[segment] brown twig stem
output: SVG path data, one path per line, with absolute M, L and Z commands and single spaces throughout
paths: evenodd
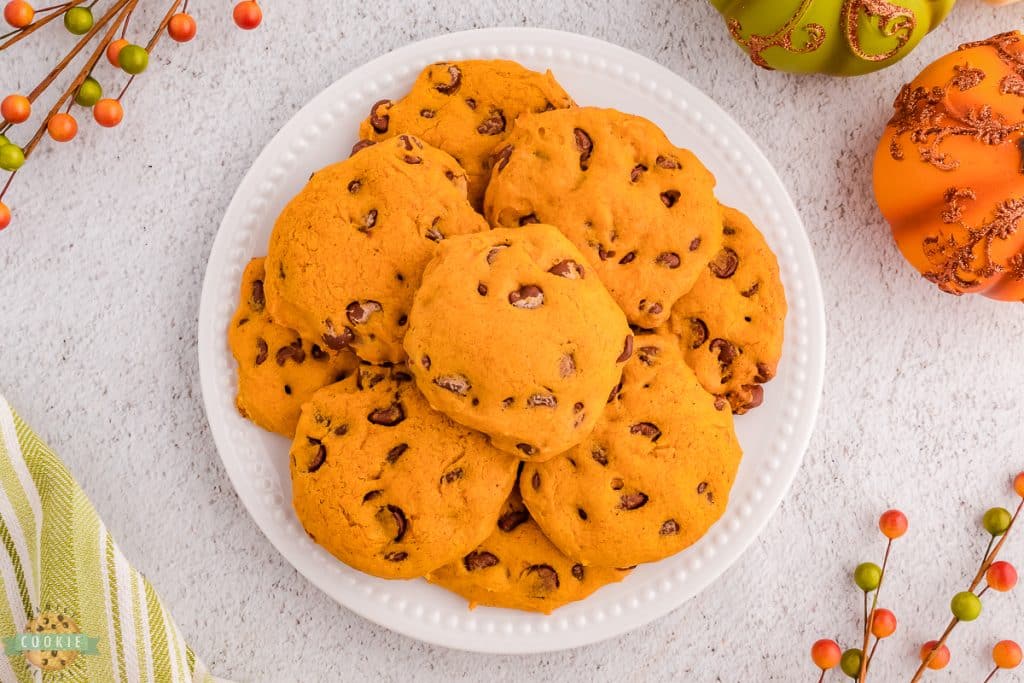
M 997 665 L 987 676 L 982 683 L 988 683 L 994 678 L 999 669 Z
M 172 4 L 160 23 L 146 47 L 147 51 L 151 53 L 165 31 L 172 17 L 173 17 L 181 3 L 181 0 L 173 0 Z
M 0 45 L 0 51 L 8 48 L 49 23 L 55 19 L 61 16 L 68 10 L 78 5 L 82 4 L 85 0 L 70 0 L 61 10 L 42 18 L 23 28 L 9 34 L 5 34 L 3 37 L 13 36 Z
M 892 539 L 889 539 L 886 547 L 878 585 L 875 590 L 870 611 L 866 613 L 864 631 L 860 672 L 857 679 L 858 683 L 865 683 L 868 663 L 867 653 L 871 632 L 871 626 L 878 602 L 879 593 L 884 581 L 886 569 L 892 546 Z M 867 597 L 865 592 L 865 602 Z

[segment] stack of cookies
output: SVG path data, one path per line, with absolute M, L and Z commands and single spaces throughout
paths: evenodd
M 715 179 L 692 153 L 674 146 L 651 121 L 617 111 L 577 106 L 553 77 L 502 60 L 431 64 L 402 99 L 374 103 L 350 158 L 316 172 L 277 219 L 265 257 L 252 260 L 242 277 L 241 301 L 227 335 L 238 369 L 238 410 L 261 427 L 293 439 L 290 454 L 294 509 L 310 537 L 346 564 L 381 578 L 425 577 L 474 603 L 547 612 L 623 578 L 633 566 L 671 556 L 697 541 L 723 514 L 741 457 L 732 418 L 759 405 L 780 357 L 786 304 L 775 257 L 748 218 L 714 199 Z

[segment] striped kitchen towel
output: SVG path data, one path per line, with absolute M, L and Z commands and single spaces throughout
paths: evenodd
M 0 633 L 7 656 L 0 658 L 0 681 L 123 682 L 146 681 L 215 681 L 183 639 L 173 619 L 148 581 L 128 563 L 92 505 L 64 465 L 0 396 L 0 539 L 6 552 L 0 551 L 0 580 L 6 600 L 0 600 Z

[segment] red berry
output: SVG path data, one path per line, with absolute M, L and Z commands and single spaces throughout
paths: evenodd
M 891 509 L 882 514 L 879 520 L 879 527 L 882 533 L 889 539 L 894 540 L 902 536 L 906 533 L 908 526 L 908 521 L 906 516 L 900 511 L 895 509 Z
M 934 654 L 928 664 L 928 668 L 935 670 L 939 670 L 945 668 L 948 664 L 950 660 L 950 651 L 946 645 L 942 645 Z M 938 643 L 938 641 L 933 640 L 927 642 L 921 647 L 920 654 L 920 658 L 923 662 L 932 650 Z
M 245 30 L 251 30 L 257 28 L 260 24 L 262 20 L 262 11 L 256 0 L 245 0 L 236 4 L 233 11 L 233 17 L 237 26 Z
M 94 117 L 97 123 L 104 127 L 115 127 L 122 121 L 124 113 L 122 105 L 118 100 L 112 99 L 101 99 L 93 108 Z
M 78 127 L 77 122 L 74 117 L 67 113 L 58 113 L 51 117 L 47 123 L 47 130 L 52 139 L 58 142 L 67 142 L 74 138 L 77 133 Z
M 1024 498 L 1024 472 L 1018 473 L 1015 478 L 1013 483 L 1015 491 L 1018 495 Z
M 994 662 L 998 668 L 1005 669 L 1012 669 L 1017 667 L 1024 658 L 1021 647 L 1015 642 L 1011 640 L 1004 640 L 999 642 L 993 647 L 992 656 Z
M 194 19 L 191 15 L 184 13 L 177 13 L 171 17 L 167 27 L 168 33 L 172 39 L 178 42 L 187 42 L 191 40 L 195 37 L 197 30 L 197 26 Z
M 126 38 L 120 38 L 109 43 L 106 49 L 106 56 L 111 65 L 120 70 L 119 56 L 122 49 L 131 43 Z
M 25 122 L 30 116 L 32 107 L 28 98 L 18 94 L 11 94 L 4 98 L 0 105 L 0 113 L 5 121 L 14 124 Z
M 18 29 L 24 28 L 32 23 L 34 18 L 34 10 L 30 3 L 23 0 L 12 0 L 4 7 L 4 20 L 12 27 Z
M 11 214 L 10 210 L 4 203 L 0 202 L 0 230 L 4 229 L 10 224 L 11 220 Z
M 833 668 L 839 664 L 841 658 L 842 652 L 839 646 L 835 641 L 828 639 L 822 639 L 815 642 L 811 649 L 811 657 L 817 667 L 823 670 L 828 670 Z
M 897 630 L 897 620 L 895 614 L 888 609 L 878 608 L 874 613 L 871 629 L 872 633 L 876 638 L 883 639 L 892 635 Z
M 991 564 L 986 573 L 986 579 L 989 586 L 993 589 L 1000 592 L 1007 592 L 1013 589 L 1017 583 L 1018 579 L 1018 575 L 1013 565 L 1005 561 L 998 561 Z

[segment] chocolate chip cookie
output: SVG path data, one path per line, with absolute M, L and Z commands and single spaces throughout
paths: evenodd
M 332 352 L 350 347 L 361 359 L 376 363 L 401 361 L 404 357 L 401 345 L 413 296 L 424 268 L 441 242 L 452 236 L 486 230 L 487 225 L 466 200 L 466 173 L 449 155 L 405 134 L 367 148 L 346 161 L 319 170 L 279 216 L 270 239 L 265 284 L 267 306 L 272 318 Z
M 348 349 L 329 355 L 320 344 L 308 342 L 291 329 L 272 323 L 267 311 L 264 289 L 264 258 L 257 258 L 250 261 L 243 273 L 239 305 L 231 321 L 228 331 L 228 345 L 237 363 L 238 381 L 236 404 L 240 414 L 263 428 L 291 438 L 294 434 L 302 405 L 319 389 L 351 374 L 358 365 L 358 360 Z
M 715 179 L 691 152 L 675 147 L 653 122 L 609 109 L 576 108 L 521 116 L 503 144 L 496 147 L 491 178 L 484 205 L 487 218 L 494 226 L 514 226 L 537 222 L 555 224 L 594 263 L 596 271 L 633 324 L 643 328 L 655 328 L 667 321 L 673 304 L 694 285 L 706 265 L 722 246 L 721 213 L 713 194 Z
M 542 73 L 531 71 L 514 62 L 501 60 L 475 60 L 431 64 L 420 74 L 408 94 L 396 101 L 386 99 L 376 102 L 360 128 L 361 141 L 378 141 L 403 133 L 412 134 L 452 155 L 468 172 L 470 202 L 477 208 L 481 207 L 489 173 L 490 151 L 502 141 L 520 113 L 572 107 L 572 100 L 549 72 Z
M 490 446 L 483 435 L 459 425 L 429 407 L 402 366 L 390 368 L 365 365 L 350 378 L 318 391 L 303 409 L 291 450 L 291 470 L 294 508 L 307 533 L 319 544 L 349 566 L 376 576 L 393 579 L 418 577 L 466 555 L 490 534 L 515 481 L 518 461 Z
M 741 414 L 761 404 L 763 397 L 762 384 L 773 378 L 781 355 L 787 305 L 776 258 L 759 231 L 745 215 L 735 209 L 724 208 L 723 247 L 711 261 L 693 289 L 675 304 L 668 328 L 679 337 L 686 361 L 694 370 L 705 389 L 728 400 L 735 414 Z
M 665 558 L 696 542 L 723 515 L 742 453 L 733 430 L 732 414 L 726 405 L 704 390 L 683 359 L 677 339 L 667 334 L 637 335 L 634 354 L 625 367 L 621 386 L 614 392 L 597 428 L 582 444 L 546 463 L 526 463 L 519 478 L 524 502 L 546 536 L 563 552 L 586 566 L 624 567 Z
M 472 606 L 483 605 L 548 613 L 568 603 L 584 599 L 602 586 L 622 580 L 630 570 L 586 567 L 560 552 L 543 534 L 523 504 L 517 487 L 513 490 L 488 538 L 476 548 L 460 559 L 428 574 L 427 579 L 467 599 Z
M 415 379 L 431 405 L 459 422 L 489 434 L 495 446 L 522 458 L 543 461 L 579 443 L 593 428 L 632 351 L 633 337 L 622 313 L 596 275 L 591 263 L 554 226 L 530 225 L 523 228 L 503 229 L 446 239 L 425 272 L 410 313 L 405 345 Z

